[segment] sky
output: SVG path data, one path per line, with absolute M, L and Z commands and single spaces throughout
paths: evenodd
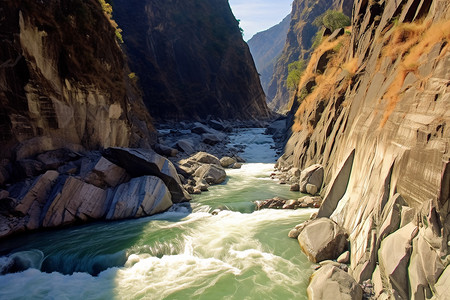
M 248 41 L 252 36 L 258 32 L 263 31 L 281 22 L 291 11 L 291 5 L 294 0 L 229 0 L 230 5 L 236 18 L 240 20 L 240 27 L 244 29 L 244 40 Z

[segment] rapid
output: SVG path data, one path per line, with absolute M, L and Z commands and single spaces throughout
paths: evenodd
M 297 241 L 286 237 L 289 230 L 297 224 L 308 219 L 314 209 L 254 211 L 253 201 L 279 196 L 285 198 L 299 198 L 298 194 L 270 179 L 276 157 L 271 137 L 263 134 L 265 129 L 242 129 L 230 135 L 231 143 L 248 145 L 242 155 L 247 161 L 240 170 L 227 170 L 228 178 L 224 184 L 210 187 L 210 191 L 194 197 L 190 204 L 177 204 L 165 213 L 146 218 L 105 223 L 101 222 L 54 231 L 35 233 L 2 241 L 0 245 L 0 273 L 13 261 L 30 268 L 22 272 L 0 275 L 0 299 L 306 299 L 306 288 L 313 268 L 300 250 Z

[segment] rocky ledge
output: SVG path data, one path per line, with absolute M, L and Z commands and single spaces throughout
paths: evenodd
M 5 190 L 0 190 L 0 238 L 16 233 L 44 228 L 57 227 L 96 220 L 112 220 L 142 217 L 165 211 L 174 204 L 191 200 L 189 195 L 183 187 L 175 167 L 170 161 L 151 150 L 123 148 L 109 148 L 101 152 L 76 153 L 66 149 L 59 149 L 40 154 L 35 157 L 22 160 L 10 166 L 13 176 L 24 179 L 7 186 Z

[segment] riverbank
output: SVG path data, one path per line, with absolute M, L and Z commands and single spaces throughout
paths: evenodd
M 263 135 L 265 128 L 239 130 L 230 134 L 230 144 L 247 144 L 240 156 L 248 161 L 239 169 L 227 169 L 228 182 L 210 187 L 208 192 L 193 196 L 190 203 L 177 204 L 167 212 L 145 218 L 115 222 L 104 222 L 8 239 L 1 247 L 1 253 L 14 253 L 22 259 L 29 257 L 29 253 L 42 253 L 33 264 L 35 267 L 20 273 L 0 276 L 0 298 L 29 297 L 85 297 L 89 299 L 124 298 L 139 299 L 151 295 L 152 299 L 210 299 L 214 298 L 247 299 L 271 298 L 276 299 L 306 299 L 306 289 L 312 269 L 311 263 L 301 254 L 296 241 L 288 238 L 286 234 L 297 222 L 306 221 L 315 210 L 311 209 L 254 211 L 254 201 L 279 196 L 288 198 L 298 197 L 300 193 L 289 191 L 289 187 L 270 179 L 276 153 L 270 135 Z M 3 256 L 3 262 L 12 256 Z M 253 155 L 256 150 L 260 157 Z

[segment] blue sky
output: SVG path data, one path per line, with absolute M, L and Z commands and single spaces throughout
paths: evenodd
M 230 5 L 236 18 L 241 20 L 240 27 L 244 29 L 244 40 L 249 40 L 252 36 L 258 32 L 263 31 L 281 22 L 283 18 L 291 12 L 291 5 L 294 0 L 229 0 Z

